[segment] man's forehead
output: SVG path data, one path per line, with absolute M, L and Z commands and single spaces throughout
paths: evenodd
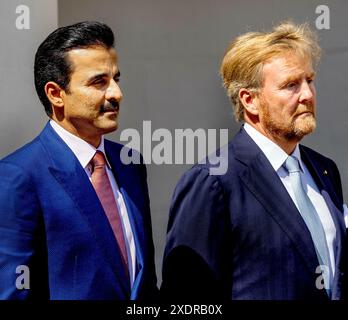
M 91 46 L 93 47 L 81 48 L 76 48 L 68 51 L 67 57 L 72 65 L 72 66 L 75 71 L 79 69 L 103 69 L 112 67 L 117 69 L 117 59 L 118 61 L 116 50 L 113 48 L 106 48 L 102 46 Z
M 300 74 L 314 73 L 314 71 L 312 63 L 311 58 L 296 54 L 286 53 L 287 54 L 278 55 L 273 57 L 266 62 L 263 66 L 263 76 L 286 77 L 291 74 L 295 75 Z

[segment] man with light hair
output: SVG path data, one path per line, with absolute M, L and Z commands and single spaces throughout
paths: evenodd
M 306 24 L 300 25 L 287 22 L 279 25 L 270 32 L 251 32 L 240 36 L 231 43 L 222 61 L 221 72 L 223 83 L 233 104 L 236 120 L 245 122 L 228 147 L 228 169 L 225 175 L 217 176 L 209 175 L 210 164 L 198 164 L 185 173 L 177 185 L 171 206 L 163 270 L 162 294 L 167 298 L 185 299 L 190 298 L 292 300 L 316 300 L 341 299 L 344 270 L 342 266 L 346 228 L 344 221 L 344 206 L 339 172 L 334 162 L 309 148 L 299 144 L 303 137 L 312 132 L 316 126 L 316 114 L 315 69 L 319 61 L 320 49 L 315 35 Z

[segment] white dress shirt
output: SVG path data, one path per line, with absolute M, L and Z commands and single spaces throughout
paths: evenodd
M 291 156 L 296 157 L 299 161 L 301 172 L 301 179 L 303 186 L 319 217 L 325 233 L 326 241 L 329 251 L 330 260 L 332 275 L 330 278 L 331 286 L 335 271 L 336 241 L 336 230 L 335 225 L 328 207 L 316 184 L 304 163 L 302 162 L 298 143 Z M 250 125 L 245 122 L 244 128 L 248 135 L 249 135 L 262 151 L 278 175 L 290 196 L 297 208 L 298 207 L 292 187 L 289 175 L 287 171 L 283 166 L 284 163 L 288 156 L 288 155 L 282 148 L 262 134 Z
M 346 204 L 343 205 L 344 211 L 344 219 L 346 228 L 348 228 L 348 208 Z
M 100 145 L 96 148 L 82 139 L 70 133 L 54 121 L 50 119 L 50 124 L 54 130 L 63 140 L 72 151 L 77 158 L 91 181 L 92 167 L 90 163 L 97 150 L 102 152 L 106 158 L 107 166 L 107 174 L 111 184 L 112 189 L 118 209 L 121 218 L 127 253 L 130 278 L 130 282 L 132 287 L 135 276 L 135 265 L 136 255 L 134 239 L 125 203 L 112 172 L 111 167 L 106 157 L 104 146 L 104 137 L 102 137 Z

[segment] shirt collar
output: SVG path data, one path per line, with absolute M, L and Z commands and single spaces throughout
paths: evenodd
M 265 136 L 253 127 L 247 123 L 244 124 L 244 129 L 247 133 L 258 146 L 262 151 L 276 172 L 279 170 L 287 159 L 288 155 L 282 148 Z M 303 165 L 300 154 L 299 145 L 297 144 L 291 156 L 296 157 L 299 161 L 301 170 L 303 171 Z
M 302 161 L 300 152 L 299 148 L 299 144 L 297 144 L 295 149 L 291 155 L 291 156 L 296 158 L 299 161 L 300 169 L 302 172 L 305 172 L 305 167 L 303 162 Z
M 104 144 L 104 136 L 101 137 L 100 145 L 96 148 L 92 145 L 80 138 L 74 135 L 65 129 L 53 120 L 50 120 L 50 124 L 54 130 L 62 139 L 72 151 L 77 158 L 83 168 L 86 168 L 92 159 L 97 150 L 102 152 L 106 158 Z M 110 169 L 111 167 L 107 159 L 105 161 Z

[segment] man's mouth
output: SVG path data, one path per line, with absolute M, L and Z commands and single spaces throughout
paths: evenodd
M 102 106 L 100 109 L 100 113 L 112 112 L 114 113 L 119 111 L 119 104 L 114 103 L 113 105 Z
M 310 115 L 308 114 L 313 115 L 314 115 L 313 112 L 308 110 L 309 111 L 304 111 L 300 113 L 297 114 L 297 116 L 306 115 Z
M 308 108 L 298 111 L 295 115 L 295 117 L 306 115 L 310 115 L 314 116 L 314 108 L 306 107 Z
M 117 109 L 104 109 L 100 112 L 103 113 L 111 112 L 115 113 L 119 110 Z

